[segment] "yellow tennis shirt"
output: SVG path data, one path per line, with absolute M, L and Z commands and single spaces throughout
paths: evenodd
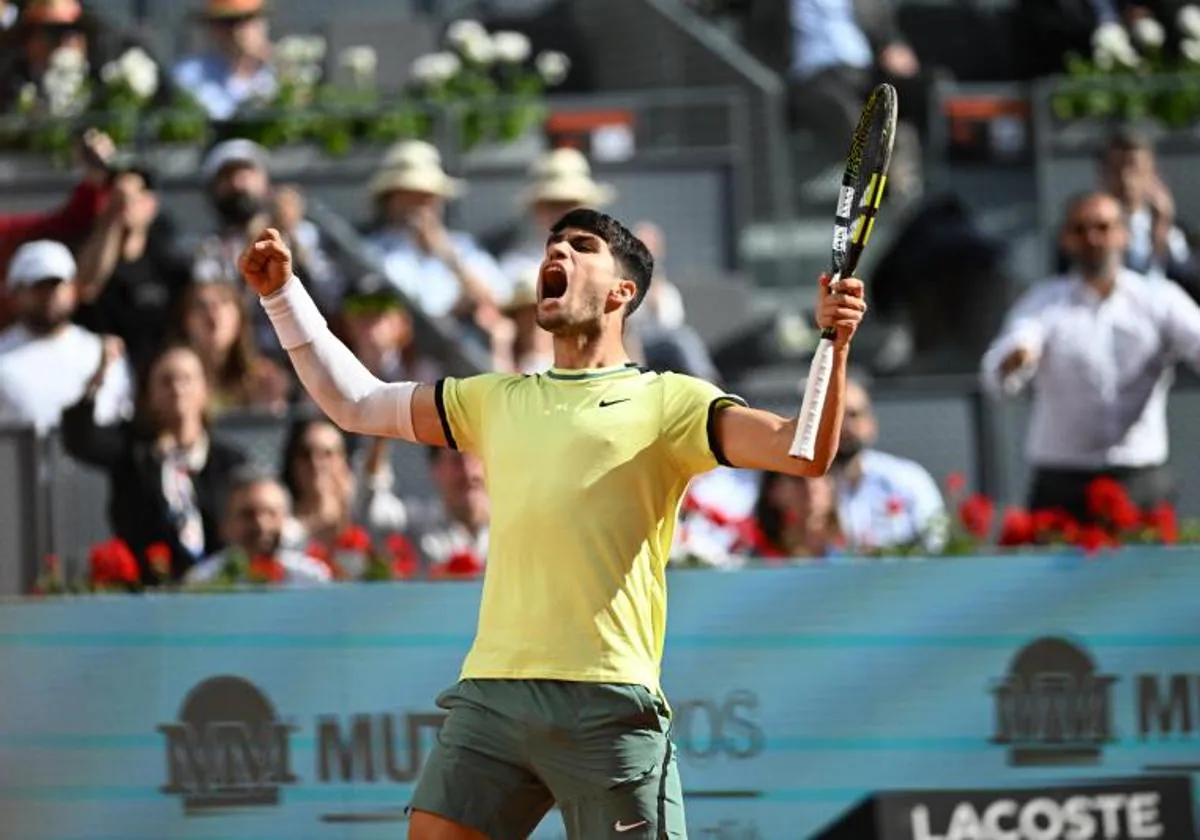
M 665 572 L 681 499 L 691 478 L 724 462 L 713 435 L 715 412 L 725 404 L 744 402 L 701 379 L 628 366 L 594 371 L 553 370 L 537 375 L 487 374 L 438 382 L 435 398 L 449 445 L 481 457 L 491 503 L 489 550 L 476 638 L 462 669 L 463 679 L 512 678 L 639 684 L 658 690 L 667 610 Z

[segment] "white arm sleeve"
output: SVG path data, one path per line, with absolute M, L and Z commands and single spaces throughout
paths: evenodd
M 349 432 L 394 437 L 417 443 L 412 418 L 412 395 L 417 386 L 412 382 L 385 383 L 373 376 L 365 367 L 329 329 L 311 297 L 297 278 L 293 277 L 280 290 L 260 300 L 303 385 L 321 409 L 340 427 Z

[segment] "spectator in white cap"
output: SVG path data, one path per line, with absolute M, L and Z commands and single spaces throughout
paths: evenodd
M 40 240 L 19 247 L 8 267 L 7 284 L 16 299 L 18 322 L 0 334 L 0 423 L 32 425 L 42 434 L 58 426 L 62 410 L 78 401 L 104 356 L 104 343 L 119 344 L 118 338 L 103 338 L 70 322 L 77 303 L 76 264 L 71 252 L 59 242 Z M 127 415 L 132 407 L 132 375 L 124 359 L 111 366 L 97 394 L 95 409 L 97 422 L 113 422 Z
M 375 250 L 388 278 L 414 304 L 431 317 L 453 316 L 487 325 L 497 318 L 497 309 L 510 295 L 507 280 L 492 257 L 467 233 L 448 230 L 443 219 L 445 203 L 465 192 L 465 183 L 446 174 L 437 148 L 423 141 L 404 141 L 390 149 L 370 186 L 376 216 L 367 242 Z
M 270 62 L 271 46 L 264 0 L 208 0 L 198 17 L 207 28 L 211 46 L 211 51 L 183 58 L 173 70 L 175 82 L 193 96 L 212 118 L 223 121 L 231 118 L 243 103 L 254 101 L 270 101 L 277 95 L 278 83 L 275 71 Z
M 343 279 L 335 263 L 325 251 L 319 229 L 305 217 L 305 201 L 298 189 L 290 186 L 272 187 L 267 150 L 252 141 L 239 138 L 220 142 L 210 150 L 201 167 L 207 195 L 218 222 L 218 230 L 196 246 L 192 279 L 197 282 L 225 282 L 242 284 L 236 261 L 243 248 L 268 226 L 277 228 L 295 255 L 296 271 L 322 309 L 332 314 L 343 293 Z M 276 347 L 277 343 L 260 307 L 253 305 L 257 320 L 256 334 L 261 348 Z

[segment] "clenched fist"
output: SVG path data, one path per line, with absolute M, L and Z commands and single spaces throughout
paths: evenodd
M 265 297 L 277 291 L 284 286 L 293 274 L 292 253 L 277 229 L 267 227 L 244 251 L 238 261 L 239 269 L 245 280 L 259 295 Z
M 831 276 L 823 275 L 820 279 L 816 317 L 817 323 L 821 329 L 832 328 L 836 331 L 835 346 L 843 347 L 848 345 L 862 320 L 867 308 L 865 300 L 865 287 L 861 280 L 854 278 L 841 278 L 835 286 L 831 286 Z

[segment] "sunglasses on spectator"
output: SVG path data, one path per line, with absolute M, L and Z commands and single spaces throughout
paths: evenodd
M 1117 224 L 1115 221 L 1092 221 L 1090 222 L 1078 222 L 1071 226 L 1070 231 L 1077 235 L 1084 235 L 1093 231 L 1103 234 L 1110 232 Z

